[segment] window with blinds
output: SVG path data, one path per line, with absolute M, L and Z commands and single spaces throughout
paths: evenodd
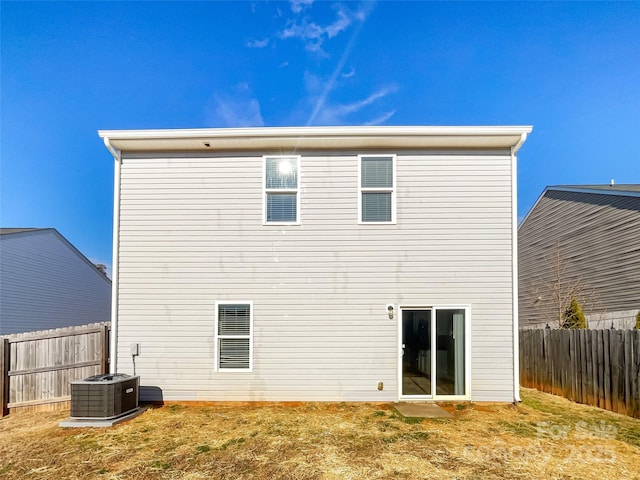
M 299 223 L 299 156 L 280 156 L 278 157 L 264 157 L 264 202 L 263 223 L 290 224 Z
M 360 223 L 395 223 L 395 156 L 360 156 L 359 187 L 359 204 Z
M 253 324 L 252 307 L 252 302 L 216 302 L 216 324 L 217 370 L 252 371 L 252 328 Z

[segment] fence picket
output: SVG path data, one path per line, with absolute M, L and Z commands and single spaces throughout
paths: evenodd
M 0 338 L 0 417 L 6 416 L 8 413 L 9 393 L 10 395 L 8 370 L 10 357 L 10 352 L 8 340 Z
M 625 406 L 627 414 L 631 415 L 633 411 L 633 401 L 631 393 L 632 379 L 632 369 L 633 365 L 632 350 L 633 341 L 631 336 L 632 330 L 624 331 L 625 336 L 624 345 L 624 376 Z
M 611 411 L 613 408 L 611 398 L 611 376 L 610 353 L 610 349 L 611 339 L 609 330 L 604 330 L 603 333 L 602 349 L 603 359 L 603 374 L 604 408 Z
M 630 378 L 631 386 L 632 408 L 632 416 L 640 415 L 640 375 Z M 631 344 L 631 372 L 640 371 L 640 361 L 639 357 L 640 353 L 638 349 L 640 345 L 640 340 L 637 338 L 632 338 L 630 342 Z

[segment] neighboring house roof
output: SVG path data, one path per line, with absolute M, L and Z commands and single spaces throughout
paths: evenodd
M 103 276 L 111 284 L 111 280 L 102 271 L 62 235 L 54 228 L 0 228 L 0 235 L 4 236 L 18 234 L 33 234 L 45 232 L 50 232 L 56 235 L 62 241 L 83 261 L 89 265 Z
M 526 215 L 519 224 L 519 228 L 522 226 L 541 200 L 549 191 L 581 193 L 595 195 L 607 195 L 629 197 L 640 197 L 640 184 L 592 184 L 590 185 L 559 185 L 547 186 Z M 638 202 L 631 201 L 632 206 Z
M 536 318 L 549 315 L 548 306 L 551 287 L 558 289 L 558 272 L 560 271 L 563 284 L 577 284 L 588 293 L 585 308 L 586 313 L 594 313 L 636 310 L 640 307 L 640 184 L 616 185 L 563 185 L 547 187 L 518 227 L 520 299 L 520 319 L 522 325 L 545 322 L 546 318 Z
M 21 233 L 40 230 L 45 230 L 47 229 L 35 228 L 0 228 L 0 235 L 10 234 L 17 233 Z
M 597 194 L 616 194 L 633 196 L 640 195 L 640 184 L 593 184 L 591 185 L 559 185 L 546 187 L 549 189 L 554 190 L 575 191 Z

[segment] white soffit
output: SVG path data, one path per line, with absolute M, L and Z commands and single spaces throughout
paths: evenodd
M 143 152 L 241 150 L 290 150 L 317 149 L 321 150 L 334 149 L 418 149 L 422 148 L 437 149 L 499 149 L 516 147 L 533 128 L 529 126 L 485 127 L 390 127 L 372 126 L 370 127 L 287 127 L 220 129 L 114 130 L 102 130 L 98 132 L 101 138 L 107 138 L 112 147 L 124 152 Z

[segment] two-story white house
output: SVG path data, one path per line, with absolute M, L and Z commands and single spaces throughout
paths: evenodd
M 112 371 L 140 374 L 143 400 L 218 401 L 386 401 L 440 399 L 512 402 L 518 398 L 516 155 L 532 127 L 320 127 L 99 131 L 115 161 L 112 339 Z

